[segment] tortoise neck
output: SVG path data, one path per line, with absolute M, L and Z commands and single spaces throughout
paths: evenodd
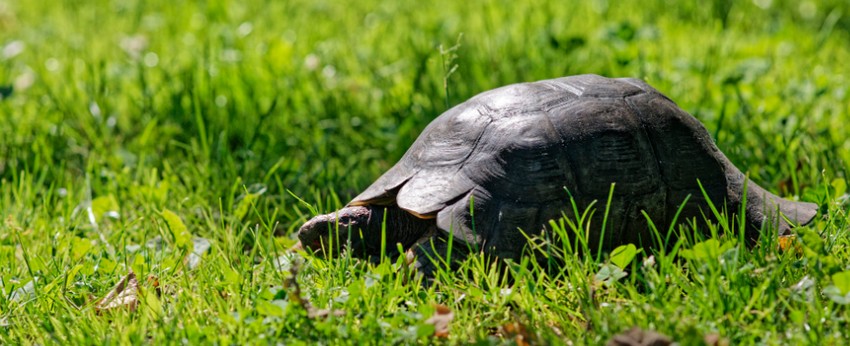
M 410 247 L 433 227 L 437 227 L 434 219 L 421 219 L 396 206 L 370 206 L 372 212 L 368 226 L 368 232 L 364 232 L 364 236 L 368 238 L 367 243 L 373 244 L 377 247 L 376 251 L 380 251 L 380 246 L 382 238 L 382 234 L 386 232 L 386 248 L 388 252 L 394 252 L 397 243 L 401 243 L 405 250 Z

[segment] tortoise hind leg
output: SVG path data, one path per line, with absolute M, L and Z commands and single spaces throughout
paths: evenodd
M 780 236 L 791 234 L 791 229 L 795 226 L 801 226 L 810 223 L 814 218 L 817 213 L 818 205 L 813 203 L 792 201 L 777 196 L 765 190 L 753 182 L 749 180 L 747 191 L 747 215 L 748 223 L 758 229 L 762 228 L 769 225 L 775 228 Z

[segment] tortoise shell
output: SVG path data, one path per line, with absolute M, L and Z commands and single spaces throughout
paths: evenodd
M 775 211 L 780 211 L 793 223 L 807 223 L 815 216 L 817 205 L 781 199 L 748 180 L 717 148 L 705 128 L 692 116 L 645 82 L 635 79 L 611 79 L 595 75 L 582 75 L 535 82 L 510 85 L 482 93 L 440 115 L 423 132 L 396 165 L 350 202 L 349 206 L 396 206 L 420 218 L 436 218 L 436 225 L 443 232 L 452 232 L 455 238 L 481 246 L 488 252 L 515 258 L 527 242 L 524 232 L 536 234 L 547 227 L 549 221 L 564 216 L 576 218 L 570 197 L 576 202 L 579 213 L 596 200 L 596 210 L 591 219 L 592 228 L 600 230 L 606 204 L 613 185 L 605 232 L 595 232 L 590 241 L 593 249 L 601 243 L 605 249 L 624 243 L 647 244 L 652 238 L 644 212 L 660 230 L 665 230 L 683 205 L 678 221 L 712 218 L 707 201 L 732 213 L 741 210 L 746 183 L 746 217 L 748 237 L 755 238 L 764 224 L 772 224 L 781 234 L 789 232 L 791 225 Z

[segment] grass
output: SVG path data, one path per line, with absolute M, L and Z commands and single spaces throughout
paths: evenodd
M 0 279 L 0 344 L 122 344 L 126 343 L 297 344 L 521 343 L 517 337 L 540 343 L 599 344 L 633 326 L 656 330 L 688 345 L 714 334 L 734 344 L 839 344 L 848 338 L 848 194 L 850 83 L 850 7 L 843 1 L 719 1 L 671 6 L 665 0 L 615 3 L 604 1 L 394 2 L 360 1 L 344 5 L 329 1 L 0 1 Z M 405 283 L 402 263 L 393 257 L 374 265 L 348 258 L 292 260 L 284 255 L 298 226 L 312 215 L 338 209 L 392 165 L 432 118 L 475 94 L 501 85 L 581 73 L 641 77 L 703 121 L 724 153 L 758 183 L 779 195 L 819 203 L 823 218 L 798 231 L 796 251 L 779 252 L 770 233 L 752 250 L 731 237 L 683 243 L 677 252 L 637 256 L 576 256 L 560 247 L 564 265 L 555 274 L 530 265 L 511 265 L 513 286 L 479 256 L 464 263 L 471 276 L 442 275 L 432 290 Z M 98 310 L 98 303 L 131 269 L 139 277 L 138 309 Z M 453 313 L 449 333 L 440 333 L 429 320 L 443 305 Z M 561 221 L 556 230 L 566 233 L 580 229 L 581 223 Z M 316 317 L 317 309 L 333 309 L 328 317 Z M 195 250 L 203 253 L 197 262 L 187 260 Z

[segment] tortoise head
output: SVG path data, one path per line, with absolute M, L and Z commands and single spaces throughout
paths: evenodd
M 368 227 L 373 214 L 372 208 L 363 206 L 350 206 L 331 213 L 316 216 L 302 225 L 298 232 L 298 236 L 302 247 L 309 249 L 317 253 L 323 253 L 331 243 L 336 250 L 340 249 L 340 245 L 347 238 L 342 236 L 331 239 L 331 235 L 344 234 L 350 229 L 355 235 L 361 229 L 365 232 Z

